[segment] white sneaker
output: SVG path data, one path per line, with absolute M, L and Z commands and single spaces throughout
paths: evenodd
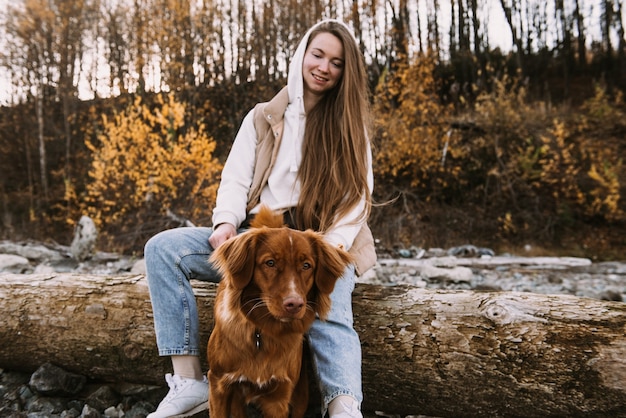
M 156 411 L 148 415 L 147 418 L 176 418 L 188 417 L 208 409 L 208 381 L 206 375 L 202 381 L 181 377 L 177 375 L 172 375 L 168 373 L 165 378 L 170 388 L 169 392 L 156 409 Z
M 329 418 L 363 418 L 363 417 L 359 409 L 358 401 L 350 396 L 340 395 L 331 401 L 328 407 Z

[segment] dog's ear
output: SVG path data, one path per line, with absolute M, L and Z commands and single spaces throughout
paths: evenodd
M 317 252 L 317 263 L 315 275 L 315 283 L 321 293 L 328 294 L 332 293 L 337 279 L 341 277 L 348 265 L 353 262 L 352 256 L 347 252 L 342 249 L 333 246 L 328 243 L 318 234 L 312 233 L 311 239 L 314 241 L 313 245 Z
M 257 235 L 254 231 L 247 231 L 224 242 L 211 256 L 209 260 L 223 275 L 227 275 L 231 278 L 233 285 L 238 289 L 244 289 L 252 279 L 254 273 Z

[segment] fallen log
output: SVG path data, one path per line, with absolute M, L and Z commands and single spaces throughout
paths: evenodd
M 435 291 L 403 286 L 379 286 L 358 284 L 354 293 L 355 327 L 361 336 L 363 351 L 364 410 L 401 414 L 420 414 L 442 417 L 485 416 L 495 417 L 596 416 L 626 417 L 626 304 L 560 295 L 542 295 L 527 293 L 455 291 Z M 45 275 L 24 275 L 0 274 L 0 368 L 31 372 L 45 362 L 55 363 L 70 371 L 100 380 L 163 384 L 163 374 L 170 371 L 169 360 L 158 357 L 153 330 L 151 308 L 145 278 L 141 276 L 109 276 L 65 274 Z M 207 341 L 213 321 L 212 308 L 216 285 L 194 281 L 202 325 L 202 338 Z

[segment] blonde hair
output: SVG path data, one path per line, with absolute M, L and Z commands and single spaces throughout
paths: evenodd
M 369 164 L 368 159 L 368 132 L 370 120 L 367 79 L 364 59 L 353 36 L 345 26 L 336 22 L 327 22 L 317 27 L 310 35 L 308 44 L 320 33 L 329 33 L 337 37 L 343 45 L 344 53 L 344 68 L 341 78 L 335 87 L 324 96 L 307 114 L 303 148 L 303 155 L 298 174 L 301 185 L 301 192 L 296 212 L 296 223 L 298 228 L 305 229 L 309 228 L 323 232 L 333 226 L 334 222 L 351 211 L 365 196 L 366 206 L 359 219 L 367 219 L 371 206 L 371 199 L 367 180 Z

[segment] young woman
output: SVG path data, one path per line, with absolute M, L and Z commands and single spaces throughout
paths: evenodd
M 335 20 L 325 20 L 313 26 L 303 37 L 290 64 L 287 85 L 270 102 L 258 104 L 244 119 L 224 167 L 213 215 L 213 228 L 180 228 L 162 232 L 149 240 L 144 250 L 159 353 L 172 359 L 173 373 L 165 376 L 171 390 L 150 418 L 191 415 L 207 407 L 208 385 L 201 368 L 198 315 L 190 279 L 219 281 L 219 277 L 207 260 L 214 249 L 243 230 L 261 204 L 291 214 L 291 227 L 321 231 L 328 242 L 346 249 L 356 257 L 355 265 L 347 268 L 331 296 L 332 308 L 327 321 L 316 321 L 308 335 L 322 398 L 322 414 L 334 418 L 361 417 L 361 351 L 359 338 L 353 327 L 351 296 L 357 272 L 361 273 L 375 263 L 372 238 L 366 223 L 370 211 L 373 182 L 370 146 L 367 131 L 369 121 L 367 87 L 364 61 L 354 37 L 346 25 Z

